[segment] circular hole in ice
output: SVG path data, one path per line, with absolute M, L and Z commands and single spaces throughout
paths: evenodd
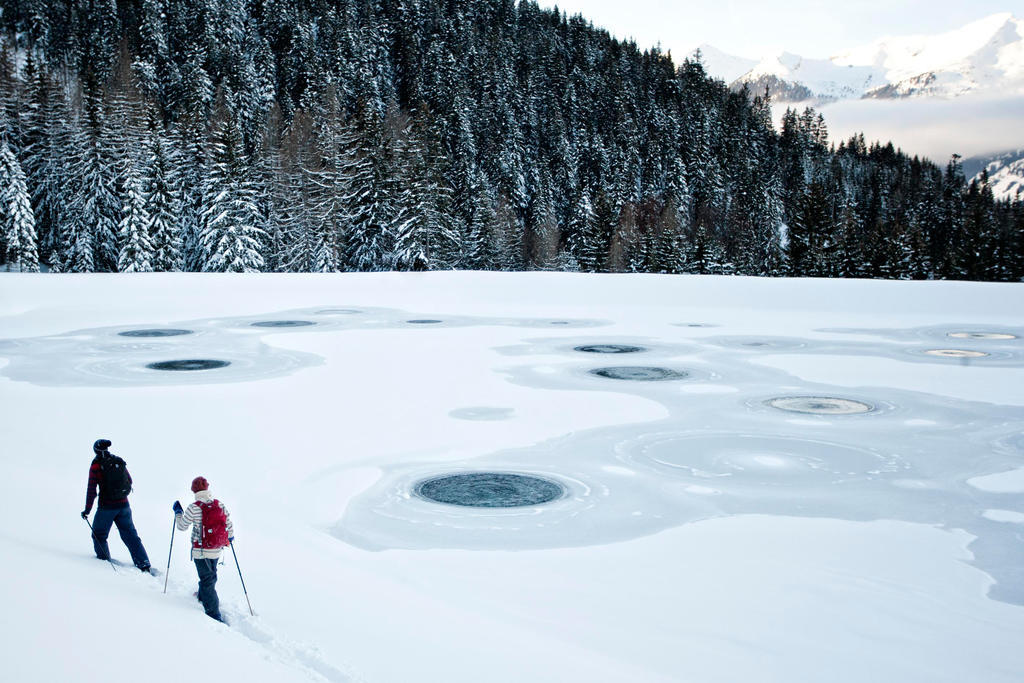
M 498 472 L 473 472 L 438 476 L 422 481 L 415 486 L 414 493 L 421 498 L 444 504 L 469 507 L 502 508 L 533 506 L 553 501 L 565 495 L 566 489 L 559 483 L 533 475 Z
M 209 370 L 222 368 L 230 365 L 229 361 L 206 359 L 188 359 L 184 360 L 173 360 L 150 363 L 146 367 L 153 370 L 168 371 L 192 371 Z
M 1016 335 L 1005 333 L 984 332 L 972 331 L 962 331 L 958 332 L 950 332 L 947 336 L 960 339 L 975 339 L 998 340 L 1008 340 L 1017 339 Z
M 846 415 L 868 413 L 875 409 L 871 404 L 851 399 L 831 397 L 798 396 L 796 397 L 780 397 L 767 400 L 764 404 L 783 411 L 808 414 L 833 415 Z
M 957 349 L 930 349 L 923 352 L 927 355 L 950 358 L 975 358 L 988 356 L 988 353 L 978 351 Z
M 315 325 L 316 323 L 310 321 L 300 320 L 271 320 L 269 321 L 260 321 L 252 323 L 250 325 L 256 327 L 275 328 L 303 327 Z
M 408 323 L 415 324 L 437 324 L 442 322 L 441 320 L 431 319 L 413 319 L 405 321 Z
M 630 345 L 616 344 L 591 344 L 589 345 L 582 345 L 573 349 L 580 352 L 614 354 L 640 352 L 646 350 L 644 347 Z
M 590 370 L 591 374 L 611 379 L 637 381 L 660 381 L 682 379 L 690 375 L 687 372 L 658 367 L 632 366 L 619 366 L 594 369 Z
M 194 331 L 183 329 L 159 328 L 153 329 L 126 330 L 118 333 L 119 336 L 138 338 L 153 338 L 179 336 L 192 334 Z

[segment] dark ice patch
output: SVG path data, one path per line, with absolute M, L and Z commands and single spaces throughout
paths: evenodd
M 193 334 L 193 330 L 168 328 L 156 328 L 152 329 L 127 330 L 118 333 L 119 336 L 138 338 L 157 338 L 179 336 Z
M 315 325 L 316 323 L 310 321 L 300 320 L 272 320 L 268 321 L 260 321 L 249 324 L 254 327 L 275 328 L 281 328 L 302 327 Z
M 589 344 L 575 347 L 574 350 L 579 352 L 594 353 L 615 354 L 640 352 L 647 350 L 643 347 L 630 345 L 616 344 Z
M 658 367 L 634 366 L 620 366 L 616 367 L 609 367 L 590 370 L 591 374 L 611 379 L 635 381 L 661 381 L 682 379 L 689 376 L 688 372 Z
M 160 371 L 197 371 L 217 369 L 226 367 L 230 365 L 229 361 L 206 359 L 187 359 L 183 360 L 177 360 L 163 361 L 147 364 L 147 368 Z
M 947 337 L 958 339 L 988 340 L 1005 341 L 1014 340 L 1018 338 L 1016 335 L 1010 333 L 998 331 L 990 331 L 972 330 L 970 331 L 955 331 L 947 333 Z
M 557 482 L 531 475 L 495 472 L 476 472 L 440 476 L 423 481 L 416 485 L 414 491 L 417 496 L 434 502 L 465 507 L 506 508 L 538 505 L 558 499 L 565 494 L 565 488 Z
M 779 397 L 766 400 L 764 404 L 782 411 L 806 414 L 825 415 L 850 415 L 867 413 L 874 411 L 875 407 L 870 404 L 854 399 L 835 397 L 797 396 Z

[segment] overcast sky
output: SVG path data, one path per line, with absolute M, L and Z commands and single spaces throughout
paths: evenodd
M 784 49 L 808 57 L 825 57 L 884 36 L 943 32 L 995 13 L 1013 11 L 1021 18 L 1021 0 L 854 0 L 842 3 L 823 0 L 649 0 L 538 0 L 542 6 L 559 8 L 569 14 L 581 14 L 618 37 L 635 39 L 642 49 L 660 43 L 678 62 L 697 45 L 707 43 L 734 55 L 757 58 L 767 53 Z

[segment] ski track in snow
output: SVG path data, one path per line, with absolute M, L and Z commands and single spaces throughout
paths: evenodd
M 285 665 L 300 671 L 311 680 L 333 683 L 360 683 L 363 679 L 354 673 L 344 671 L 327 661 L 315 645 L 293 642 L 277 635 L 261 620 L 258 614 L 250 615 L 247 605 L 224 599 L 222 588 L 221 611 L 228 623 L 225 628 L 253 642 L 265 650 L 267 656 Z M 158 568 L 158 575 L 145 575 L 129 562 L 113 558 L 112 563 L 120 579 L 127 577 L 151 590 L 163 592 L 165 580 L 164 568 Z M 197 586 L 195 581 L 178 579 L 167 579 L 167 591 L 166 598 L 186 603 L 196 610 L 196 619 L 207 619 L 201 605 L 193 595 Z M 220 568 L 221 579 L 234 568 L 226 561 Z
M 236 606 L 226 609 L 222 607 L 222 612 L 232 628 L 242 635 L 263 647 L 270 653 L 281 660 L 306 671 L 313 680 L 325 680 L 331 683 L 354 683 L 363 679 L 345 672 L 328 662 L 315 646 L 292 642 L 275 635 L 260 621 L 258 616 L 250 616 L 247 611 L 240 611 Z

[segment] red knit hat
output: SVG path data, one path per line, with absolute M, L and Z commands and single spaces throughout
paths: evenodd
M 207 490 L 209 487 L 208 481 L 204 477 L 200 476 L 195 478 L 192 482 L 191 487 L 192 492 L 195 493 L 200 491 Z

